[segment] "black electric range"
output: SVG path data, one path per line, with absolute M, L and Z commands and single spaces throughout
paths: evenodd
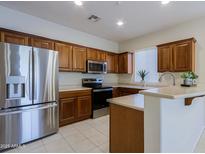
M 109 104 L 106 100 L 110 98 L 112 98 L 112 94 L 113 88 L 111 87 L 104 86 L 102 85 L 103 81 L 102 79 L 94 78 L 85 78 L 83 79 L 82 80 L 82 86 L 84 87 L 88 87 L 92 88 L 92 117 L 95 118 L 105 115 L 109 114 L 108 113 Z

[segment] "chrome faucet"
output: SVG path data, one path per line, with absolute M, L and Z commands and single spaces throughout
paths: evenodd
M 163 81 L 162 80 L 162 77 L 166 75 L 171 75 L 173 79 L 173 85 L 175 86 L 176 85 L 175 76 L 173 73 L 169 72 L 165 72 L 162 74 L 161 75 L 159 78 L 159 82 Z

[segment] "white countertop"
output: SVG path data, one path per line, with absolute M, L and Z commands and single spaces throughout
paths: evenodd
M 130 95 L 126 96 L 118 97 L 106 100 L 110 103 L 113 103 L 114 104 L 123 106 L 131 108 L 142 111 L 144 111 L 144 96 L 140 94 L 133 94 L 135 95 Z
M 83 90 L 90 90 L 93 88 L 89 88 L 80 86 L 60 86 L 59 89 L 60 92 L 68 91 L 72 91 Z
M 120 87 L 125 88 L 138 89 L 143 89 L 141 90 L 145 89 L 143 90 L 155 88 L 154 86 L 145 86 L 130 84 L 105 84 L 102 86 L 110 86 L 114 88 L 117 87 L 115 88 Z
M 198 96 L 205 95 L 205 86 L 204 84 L 200 84 L 195 87 L 187 87 L 175 86 L 171 86 L 159 88 L 155 88 L 141 91 L 138 93 L 145 95 L 157 97 L 167 98 L 169 99 L 186 98 L 194 97 Z
M 125 84 L 103 84 L 103 86 L 109 86 L 114 88 L 115 87 L 131 88 L 136 89 L 144 89 L 144 90 L 148 89 L 152 89 L 154 87 L 144 86 L 135 85 Z M 93 88 L 89 88 L 80 86 L 67 85 L 63 85 L 65 86 L 59 86 L 59 91 L 61 92 L 65 91 L 69 91 L 84 90 L 89 90 Z

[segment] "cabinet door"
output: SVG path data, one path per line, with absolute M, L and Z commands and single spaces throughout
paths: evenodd
M 63 98 L 65 99 L 60 99 L 59 113 L 60 123 L 61 127 L 63 125 L 69 124 L 67 123 L 71 123 L 75 121 L 76 109 L 76 98 Z
M 107 72 L 110 73 L 115 73 L 115 55 L 111 53 L 107 53 L 106 55 L 107 67 Z
M 122 53 L 124 54 L 120 54 L 119 57 L 119 67 L 118 69 L 119 73 L 123 73 L 132 74 L 133 64 L 132 53 Z
M 97 60 L 102 61 L 106 61 L 106 53 L 103 51 L 97 51 Z
M 119 63 L 119 55 L 117 54 L 115 54 L 114 59 L 114 73 L 118 73 Z
M 33 47 L 42 48 L 53 50 L 54 50 L 54 42 L 53 41 L 48 39 L 39 38 L 35 37 L 37 38 L 31 38 L 31 44 Z
M 169 45 L 166 46 L 158 47 L 158 72 L 160 72 L 171 71 L 172 69 L 172 47 Z
M 127 63 L 127 59 L 126 54 L 120 54 L 119 57 L 119 73 L 126 73 L 126 68 L 127 64 L 125 63 Z
M 90 60 L 97 60 L 97 50 L 91 48 L 87 48 L 87 59 Z
M 28 37 L 25 35 L 15 33 L 7 32 L 1 32 L 1 42 L 11 43 L 21 45 L 28 45 Z
M 113 98 L 118 97 L 120 96 L 119 92 L 119 88 L 115 87 L 113 89 L 112 96 Z
M 55 43 L 55 50 L 59 52 L 59 63 L 60 71 L 72 71 L 72 46 L 67 44 L 59 43 Z
M 82 97 L 78 97 L 77 102 L 77 118 L 80 119 L 85 119 L 91 116 L 91 96 L 80 96 Z
M 86 70 L 86 48 L 82 47 L 73 46 L 73 71 L 80 72 L 85 72 Z
M 183 42 L 175 44 L 174 43 L 173 50 L 173 70 L 177 72 L 184 71 L 195 71 L 193 70 L 192 69 L 192 42 L 190 41 L 186 41 L 188 42 Z

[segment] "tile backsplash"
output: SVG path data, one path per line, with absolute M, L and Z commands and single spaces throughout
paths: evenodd
M 68 86 L 66 85 L 73 86 L 81 86 L 82 82 L 82 78 L 101 78 L 103 79 L 105 84 L 108 83 L 113 83 L 111 84 L 118 83 L 118 74 L 90 74 L 82 73 L 66 72 L 60 72 L 59 75 L 59 86 Z

